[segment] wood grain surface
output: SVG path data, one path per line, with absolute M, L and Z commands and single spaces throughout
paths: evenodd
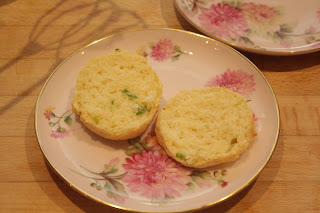
M 46 162 L 37 143 L 34 126 L 34 115 L 35 103 L 40 90 L 47 78 L 58 64 L 76 50 L 93 41 L 112 34 L 130 30 L 157 28 L 175 28 L 200 33 L 184 19 L 175 8 L 173 0 L 73 0 L 0 0 L 0 7 L 0 139 L 1 143 L 0 154 L 0 212 L 124 212 L 90 200 L 74 191 L 58 177 Z M 206 212 L 320 212 L 320 52 L 296 56 L 267 56 L 242 52 L 247 57 L 261 70 L 273 88 L 279 103 L 281 122 L 280 136 L 275 152 L 270 161 L 255 181 L 237 195 L 215 206 L 199 211 Z

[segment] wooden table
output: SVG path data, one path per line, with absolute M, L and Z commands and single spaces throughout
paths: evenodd
M 121 212 L 119 210 L 96 203 L 77 193 L 61 180 L 46 163 L 37 142 L 34 126 L 34 110 L 37 97 L 44 82 L 57 65 L 65 58 L 79 48 L 95 40 L 112 34 L 130 30 L 154 28 L 175 28 L 198 32 L 176 10 L 172 0 L 80 0 L 76 1 L 60 0 L 0 0 L 0 109 L 0 138 L 1 142 L 0 155 L 0 212 Z M 279 102 L 281 121 L 280 137 L 274 155 L 256 180 L 248 187 L 237 195 L 222 203 L 201 211 L 202 212 L 320 212 L 320 52 L 297 56 L 284 57 L 266 56 L 242 52 L 261 69 L 273 88 Z

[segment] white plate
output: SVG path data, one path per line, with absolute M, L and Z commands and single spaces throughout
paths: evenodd
M 313 52 L 320 50 L 320 0 L 309 0 L 305 1 L 297 0 L 216 0 L 175 0 L 176 7 L 185 18 L 193 25 L 202 32 L 211 37 L 215 38 L 236 48 L 256 53 L 272 55 L 288 55 L 301 54 Z
M 84 195 L 97 201 L 117 208 L 135 211 L 164 212 L 184 211 L 203 208 L 220 202 L 240 191 L 255 179 L 271 157 L 277 142 L 279 130 L 279 113 L 276 99 L 270 86 L 260 71 L 245 57 L 230 47 L 207 37 L 185 31 L 164 29 L 129 32 L 110 36 L 94 42 L 78 51 L 68 58 L 54 71 L 45 84 L 38 98 L 35 116 L 36 132 L 41 150 L 55 171 L 71 186 Z M 163 93 L 161 106 L 182 89 L 201 88 L 212 85 L 227 87 L 244 95 L 250 99 L 250 103 L 255 115 L 258 134 L 249 150 L 236 161 L 201 170 L 195 170 L 183 168 L 160 150 L 153 132 L 153 124 L 139 140 L 121 141 L 108 141 L 88 131 L 71 111 L 71 103 L 78 73 L 90 59 L 96 56 L 108 53 L 117 48 L 125 49 L 145 55 L 148 61 L 157 73 L 163 83 Z

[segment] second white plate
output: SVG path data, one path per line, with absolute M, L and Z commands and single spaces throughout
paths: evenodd
M 279 0 L 275 1 L 265 0 L 214 0 L 175 0 L 176 7 L 185 18 L 198 29 L 207 35 L 239 49 L 261 54 L 276 55 L 294 55 L 314 52 L 320 50 L 320 0 L 314 0 L 303 1 L 297 0 Z

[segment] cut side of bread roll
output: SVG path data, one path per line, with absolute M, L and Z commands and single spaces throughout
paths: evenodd
M 80 119 L 87 128 L 99 135 L 107 139 L 116 140 L 124 140 L 136 137 L 143 133 L 147 128 L 153 119 L 159 107 L 162 91 L 162 85 L 157 75 L 144 57 L 138 55 L 125 50 L 116 49 L 115 51 L 109 54 L 97 57 L 91 60 L 80 72 L 77 79 L 76 86 L 72 103 L 72 108 L 75 113 L 79 115 Z
M 166 103 L 160 112 L 157 119 L 155 130 L 157 139 L 161 146 L 166 150 L 167 154 L 185 166 L 196 168 L 203 168 L 216 165 L 222 163 L 233 161 L 239 158 L 240 155 L 247 150 L 256 135 L 252 111 L 247 103 L 247 100 L 239 94 L 225 88 L 213 87 L 207 87 L 207 88 L 182 91 Z

